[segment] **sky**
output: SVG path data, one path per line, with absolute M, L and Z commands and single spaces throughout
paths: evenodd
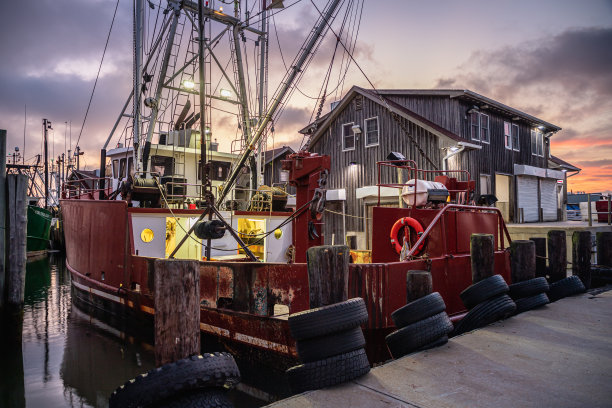
M 446 88 L 469 89 L 563 128 L 551 140 L 551 153 L 584 170 L 568 180 L 568 191 L 612 191 L 612 0 L 558 0 L 538 1 L 434 0 L 426 2 L 409 0 L 364 1 L 346 0 L 333 26 L 338 31 L 348 5 L 353 4 L 342 39 L 357 38 L 353 52 L 360 71 L 354 62 L 347 67 L 345 54 L 337 50 L 323 111 L 327 112 L 331 101 L 338 99 L 354 85 L 370 88 L 369 82 L 382 89 L 419 89 Z M 42 119 L 47 117 L 53 124 L 49 150 L 55 156 L 78 143 L 85 153 L 81 162 L 91 169 L 98 166 L 100 149 L 130 91 L 132 80 L 132 1 L 121 0 L 96 89 L 84 128 L 83 121 L 117 0 L 22 0 L 0 2 L 0 127 L 8 131 L 8 152 L 18 146 L 28 160 L 41 151 Z M 327 36 L 276 124 L 274 138 L 268 141 L 268 148 L 288 144 L 297 149 L 303 139 L 296 131 L 309 123 L 317 109 L 316 99 L 334 52 L 335 38 Z M 283 74 L 317 17 L 317 11 L 310 0 L 284 0 L 286 9 L 274 16 L 274 38 L 270 38 L 270 95 L 275 90 Z M 219 113 L 213 132 L 225 151 L 238 132 L 234 120 Z M 325 1 L 315 0 L 317 7 L 322 10 Z M 161 0 L 150 0 L 155 6 Z

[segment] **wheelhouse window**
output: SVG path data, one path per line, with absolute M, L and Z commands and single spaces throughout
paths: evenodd
M 174 174 L 174 161 L 173 157 L 165 156 L 158 156 L 156 155 L 151 157 L 151 172 L 156 173 L 160 176 L 166 176 Z
M 355 135 L 352 128 L 353 125 L 352 121 L 351 123 L 343 124 L 342 127 L 343 149 L 343 151 L 347 151 L 356 149 L 355 148 Z
M 504 140 L 505 148 L 511 150 L 518 151 L 520 150 L 519 139 L 519 129 L 518 125 L 508 122 L 504 122 Z
M 531 147 L 532 155 L 544 157 L 544 152 L 543 133 L 536 129 L 531 130 Z
M 118 178 L 119 174 L 119 161 L 118 159 L 114 159 L 112 162 L 112 174 L 113 178 Z
M 119 178 L 119 179 L 123 179 L 126 175 L 126 164 L 127 160 L 126 158 L 122 158 L 120 161 Z
M 471 139 L 474 140 L 480 141 L 484 143 L 490 143 L 489 122 L 489 116 L 486 114 L 478 112 L 472 112 L 470 115 L 470 127 Z
M 379 143 L 379 128 L 378 117 L 374 117 L 365 120 L 366 138 L 366 142 L 365 146 L 368 147 L 373 146 L 377 146 Z

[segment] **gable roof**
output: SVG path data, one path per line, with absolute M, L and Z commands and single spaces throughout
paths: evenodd
M 284 146 L 272 150 L 268 150 L 264 152 L 264 163 L 267 164 L 273 161 L 284 154 L 288 152 L 290 154 L 296 152 L 289 146 Z
M 312 133 L 310 143 L 311 145 L 317 141 L 332 122 L 357 94 L 363 95 L 375 102 L 388 107 L 392 111 L 441 138 L 442 142 L 452 143 L 465 140 L 454 133 L 447 130 L 386 97 L 393 95 L 401 95 L 446 96 L 450 98 L 458 98 L 472 103 L 480 109 L 494 110 L 523 120 L 534 126 L 543 126 L 546 131 L 559 132 L 560 127 L 481 95 L 469 90 L 447 89 L 415 90 L 367 90 L 354 85 L 333 110 L 299 131 L 303 134 Z
M 411 110 L 392 101 L 384 97 L 379 93 L 361 88 L 354 85 L 336 107 L 330 112 L 320 118 L 318 122 L 311 124 L 300 131 L 300 133 L 310 133 L 315 123 L 319 125 L 312 135 L 309 144 L 311 145 L 317 141 L 340 113 L 351 101 L 358 94 L 384 106 L 387 106 L 390 111 L 427 130 L 441 139 L 442 145 L 451 145 L 458 141 L 466 141 L 454 133 L 449 131 L 421 116 Z
M 568 170 L 569 171 L 581 171 L 581 169 L 557 157 L 553 155 L 550 155 L 549 162 L 551 162 L 556 166 L 559 168 Z

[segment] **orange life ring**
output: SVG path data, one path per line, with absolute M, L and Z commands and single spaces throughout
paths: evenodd
M 423 234 L 424 230 L 422 226 L 416 219 L 409 217 L 404 217 L 397 220 L 393 226 L 390 233 L 390 237 L 391 243 L 394 247 L 397 253 L 400 254 L 402 249 L 402 243 L 404 242 L 399 240 L 398 234 L 401 228 L 406 227 L 412 227 L 416 231 L 418 238 Z M 421 251 L 424 245 L 424 241 L 417 249 L 414 253 L 415 256 Z M 405 229 L 405 238 L 409 238 L 406 234 L 407 229 Z

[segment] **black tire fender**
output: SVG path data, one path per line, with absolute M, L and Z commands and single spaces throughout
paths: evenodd
M 318 389 L 339 384 L 353 380 L 366 374 L 370 371 L 370 365 L 364 349 L 357 350 L 320 360 L 292 367 L 286 371 L 291 388 L 294 393 L 300 393 L 305 391 Z
M 297 340 L 308 339 L 347 330 L 361 325 L 367 322 L 368 315 L 365 303 L 362 298 L 354 298 L 342 302 L 296 313 L 289 316 L 288 321 L 292 336 Z
M 516 314 L 517 314 L 540 307 L 545 305 L 549 303 L 549 299 L 545 293 L 540 293 L 531 297 L 527 297 L 515 300 L 516 306 Z
M 452 335 L 458 335 L 487 325 L 504 318 L 511 316 L 516 311 L 516 304 L 509 296 L 504 294 L 480 303 L 467 313 L 460 322 L 456 325 Z
M 498 274 L 484 279 L 470 286 L 460 293 L 460 296 L 465 306 L 469 309 L 473 308 L 478 304 L 497 296 L 508 292 L 509 288 L 503 277 Z
M 240 382 L 240 372 L 231 354 L 227 353 L 208 353 L 198 356 L 193 356 L 156 368 L 129 381 L 115 390 L 109 398 L 109 408 L 132 408 L 146 406 L 190 391 L 199 390 L 210 387 L 220 387 L 231 388 Z
M 586 292 L 586 288 L 577 275 L 573 275 L 566 278 L 560 280 L 551 284 L 548 294 L 549 300 L 553 302 L 568 296 Z
M 348 330 L 319 337 L 300 340 L 296 342 L 296 348 L 301 361 L 306 363 L 324 359 L 336 355 L 342 354 L 365 347 L 366 342 L 361 327 L 358 326 Z
M 453 327 L 452 323 L 445 312 L 442 312 L 430 317 L 406 326 L 386 336 L 385 340 L 393 358 L 397 359 L 401 357 L 433 342 L 452 331 Z
M 423 297 L 413 301 L 402 307 L 394 311 L 391 316 L 397 328 L 401 328 L 408 325 L 432 316 L 444 311 L 446 308 L 444 301 L 438 292 L 434 292 Z
M 539 277 L 527 280 L 509 285 L 509 290 L 508 295 L 513 299 L 518 299 L 530 297 L 534 296 L 538 294 L 548 292 L 549 288 L 549 284 L 544 277 Z

